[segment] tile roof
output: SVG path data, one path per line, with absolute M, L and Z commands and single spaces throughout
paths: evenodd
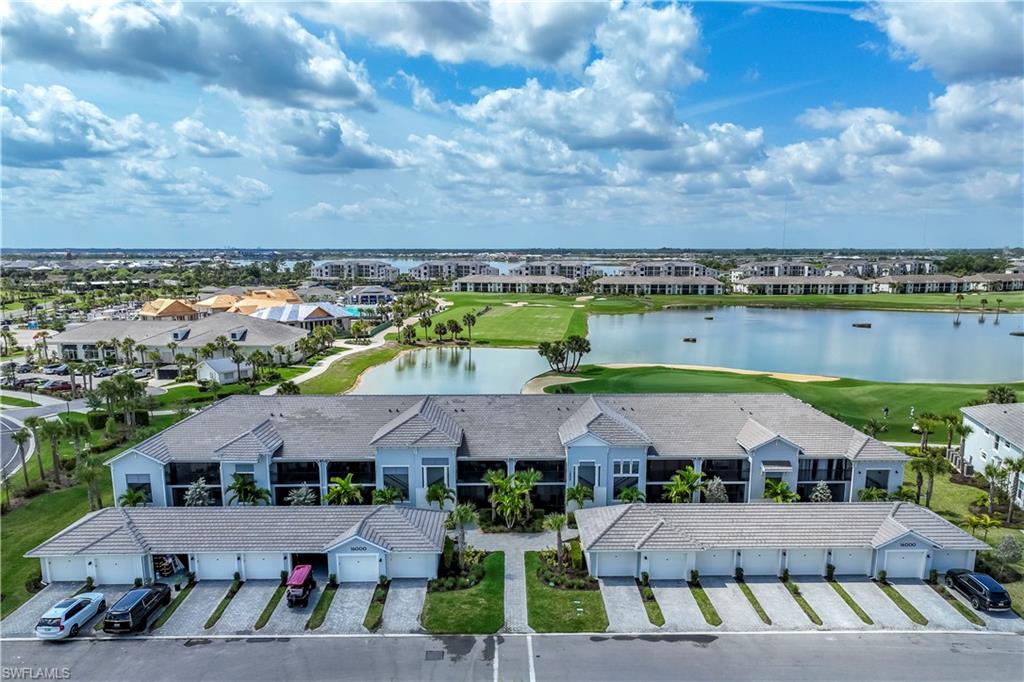
M 226 335 L 233 329 L 243 328 L 247 330 L 244 346 L 272 346 L 280 344 L 288 345 L 307 335 L 306 331 L 298 328 L 233 313 L 223 312 L 191 321 L 150 320 L 100 320 L 69 328 L 50 338 L 50 343 L 65 344 L 79 344 L 116 339 L 132 338 L 138 344 L 149 346 L 164 346 L 173 340 L 172 331 L 187 331 L 187 337 L 177 341 L 180 348 L 189 349 L 202 346 L 219 336 Z
M 177 507 L 107 508 L 86 516 L 27 553 L 27 557 L 110 554 L 210 552 L 239 551 L 324 552 L 347 539 L 357 536 L 393 552 L 438 552 L 443 548 L 445 512 L 394 506 L 352 506 Z
M 562 444 L 567 444 L 589 433 L 614 446 L 633 447 L 650 445 L 651 441 L 643 430 L 623 415 L 609 408 L 591 395 L 568 419 L 559 426 L 558 431 Z
M 607 394 L 595 399 L 585 395 L 393 395 L 301 396 L 234 395 L 194 414 L 134 447 L 160 461 L 212 461 L 215 450 L 269 419 L 282 439 L 282 446 L 274 457 L 298 459 L 349 459 L 370 457 L 375 446 L 435 445 L 459 442 L 458 457 L 503 458 L 564 457 L 564 433 L 578 433 L 587 411 L 579 412 L 589 401 L 600 407 L 600 419 L 590 419 L 599 435 L 635 443 L 648 439 L 651 457 L 744 457 L 748 454 L 737 438 L 751 418 L 768 430 L 797 445 L 808 457 L 852 457 L 858 459 L 905 460 L 907 456 L 794 398 L 781 394 Z
M 258 308 L 249 314 L 250 317 L 281 323 L 296 322 L 311 320 L 321 320 L 342 319 L 359 317 L 359 311 L 343 307 L 330 302 L 311 302 L 309 303 L 289 303 Z
M 594 281 L 594 285 L 603 285 L 630 284 L 634 285 L 651 284 L 674 285 L 704 285 L 711 286 L 723 284 L 714 278 L 703 276 L 647 276 L 625 275 L 611 275 L 599 278 Z
M 637 504 L 577 510 L 575 514 L 584 549 L 598 551 L 657 549 L 680 550 L 726 548 L 774 547 L 786 548 L 841 547 L 879 547 L 911 531 L 944 549 L 990 549 L 987 545 L 927 509 L 903 502 L 880 503 L 722 504 Z
M 738 284 L 751 285 L 789 285 L 810 284 L 814 285 L 865 284 L 870 284 L 869 280 L 848 276 L 830 276 L 816 275 L 814 276 L 755 276 L 739 280 Z
M 977 423 L 999 435 L 1001 438 L 1019 449 L 1024 450 L 1024 403 L 1014 403 L 1010 404 L 985 404 L 961 408 L 962 413 Z
M 574 280 L 562 276 L 554 275 L 495 275 L 480 274 L 461 277 L 455 280 L 456 283 L 512 283 L 535 284 L 558 284 L 571 285 L 576 284 Z

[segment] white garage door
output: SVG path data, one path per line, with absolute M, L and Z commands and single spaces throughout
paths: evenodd
M 218 580 L 232 580 L 237 569 L 236 553 L 205 553 L 195 555 L 197 566 L 195 571 L 197 579 Z
M 779 575 L 780 556 L 778 550 L 752 549 L 743 550 L 741 567 L 742 565 L 745 576 Z
M 594 554 L 597 558 L 598 575 L 604 577 L 627 576 L 635 576 L 637 564 L 637 552 L 600 552 Z
M 969 561 L 969 550 L 934 550 L 932 556 L 932 568 L 941 574 L 948 570 L 956 568 L 961 568 L 972 569 L 973 565 Z
M 734 552 L 731 550 L 710 550 L 696 553 L 696 569 L 701 576 L 726 576 L 733 575 L 734 571 Z
M 430 578 L 434 577 L 437 558 L 432 554 L 400 553 L 393 553 L 387 556 L 387 570 L 390 578 Z
M 58 582 L 62 581 L 71 582 L 83 581 L 87 578 L 86 559 L 78 557 L 55 557 L 47 560 L 49 564 L 49 581 L 54 582 Z
M 833 549 L 831 562 L 835 569 L 835 575 L 851 575 L 866 576 L 871 573 L 870 564 L 872 553 L 870 549 L 852 548 Z
M 246 579 L 279 579 L 282 570 L 286 570 L 287 566 L 284 557 L 281 553 L 244 553 L 243 557 L 244 565 L 244 574 Z
M 922 550 L 916 551 L 910 551 L 890 550 L 885 553 L 884 569 L 888 578 L 923 578 L 926 559 L 926 552 Z
M 651 579 L 683 579 L 688 578 L 687 571 L 687 552 L 647 552 L 648 572 Z
M 96 572 L 95 584 L 100 585 L 115 585 L 132 584 L 137 577 L 142 577 L 138 559 L 134 557 L 100 557 L 95 560 Z
M 817 549 L 792 549 L 787 552 L 787 556 L 788 562 L 787 566 L 790 574 L 794 576 L 809 575 L 822 575 L 825 563 L 825 550 Z
M 367 554 L 338 554 L 338 582 L 376 582 L 379 578 L 379 565 L 378 554 L 374 553 Z

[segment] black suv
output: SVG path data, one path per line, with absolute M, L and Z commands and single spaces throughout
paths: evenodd
M 946 572 L 945 581 L 947 586 L 957 590 L 967 598 L 975 609 L 996 611 L 1009 610 L 1011 606 L 1011 598 L 1004 588 L 989 575 L 975 572 L 964 569 L 953 569 Z
M 112 606 L 108 610 L 103 623 L 103 631 L 112 634 L 138 632 L 145 629 L 150 616 L 162 605 L 168 605 L 171 600 L 171 591 L 168 585 L 161 583 L 155 583 L 148 587 L 135 588 L 126 593 Z

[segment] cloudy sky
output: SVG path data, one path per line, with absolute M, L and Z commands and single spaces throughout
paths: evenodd
M 274 247 L 696 247 L 767 246 L 856 247 L 1021 246 L 1024 240 L 1021 182 L 1024 6 L 1019 3 L 938 4 L 716 3 L 679 4 L 561 3 L 258 4 L 41 2 L 37 4 L 1 1 L 3 246 Z

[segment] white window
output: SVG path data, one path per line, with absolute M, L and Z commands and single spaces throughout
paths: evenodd
M 576 484 L 588 487 L 592 489 L 599 484 L 599 470 L 596 464 L 592 461 L 585 461 L 577 464 L 576 469 Z
M 440 484 L 448 488 L 448 466 L 431 465 L 422 467 L 423 481 L 423 486 L 426 488 L 436 484 Z
M 236 464 L 234 473 L 239 476 L 253 480 L 255 477 L 254 468 L 254 464 Z
M 997 451 L 999 450 L 1001 439 L 999 435 L 994 436 L 994 445 L 993 449 Z
M 615 460 L 613 463 L 613 490 L 614 498 L 618 499 L 623 490 L 631 488 L 638 488 L 639 484 L 639 468 L 640 464 L 639 460 Z
M 149 474 L 126 474 L 125 477 L 126 488 L 129 490 L 138 490 L 143 492 L 146 496 L 146 503 L 152 502 L 152 491 L 151 478 Z

